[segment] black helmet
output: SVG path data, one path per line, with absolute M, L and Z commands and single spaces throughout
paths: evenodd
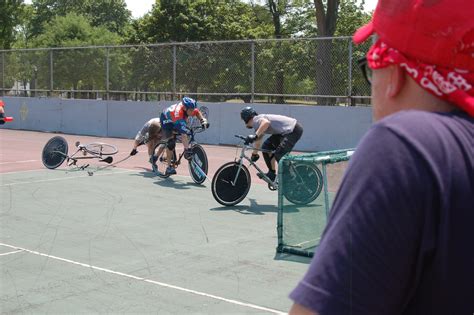
M 256 116 L 257 116 L 257 112 L 251 107 L 246 107 L 241 110 L 241 119 L 247 124 L 249 120 Z

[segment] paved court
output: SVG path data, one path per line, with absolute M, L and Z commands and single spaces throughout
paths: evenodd
M 305 258 L 276 254 L 277 192 L 271 192 L 254 177 L 251 191 L 243 203 L 233 207 L 223 207 L 213 199 L 209 181 L 202 186 L 194 185 L 185 166 L 178 170 L 179 175 L 163 180 L 151 175 L 146 162 L 146 154 L 142 152 L 114 168 L 107 169 L 88 177 L 86 172 L 69 170 L 64 165 L 55 170 L 48 170 L 42 167 L 40 156 L 42 147 L 53 134 L 20 131 L 0 130 L 1 209 L 0 238 L 0 312 L 5 313 L 146 313 L 173 314 L 195 313 L 208 314 L 263 314 L 287 312 L 291 304 L 288 294 L 307 269 L 309 260 Z M 204 146 L 209 156 L 210 176 L 223 163 L 234 159 L 236 150 L 230 147 Z M 132 141 L 121 139 L 99 139 L 118 146 L 117 160 L 130 152 Z M 67 135 L 69 146 L 77 139 L 84 143 L 98 138 Z

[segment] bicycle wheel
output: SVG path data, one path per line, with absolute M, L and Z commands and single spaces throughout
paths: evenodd
M 93 142 L 95 143 L 86 144 L 85 147 L 86 151 L 91 154 L 96 155 L 102 156 L 103 155 L 112 155 L 117 154 L 118 150 L 114 145 L 103 143 L 97 142 Z
M 166 147 L 157 158 L 155 164 L 156 162 L 156 169 L 153 170 L 158 177 L 163 178 L 167 178 L 171 175 L 170 174 L 166 174 L 166 169 L 168 165 L 167 160 L 167 156 L 166 151 L 167 153 Z M 174 161 L 176 161 L 176 150 L 173 150 L 172 155 L 173 162 Z M 156 152 L 159 146 L 164 144 L 159 144 L 155 147 L 154 151 L 156 155 Z
M 320 195 L 323 185 L 323 177 L 321 172 L 317 166 L 308 163 L 304 164 L 290 165 L 288 169 L 289 175 L 285 182 L 283 193 L 287 200 L 298 205 L 304 205 L 309 203 L 316 199 Z
M 223 165 L 218 169 L 213 178 L 211 188 L 214 197 L 217 202 L 225 206 L 232 206 L 237 204 L 243 200 L 247 195 L 251 185 L 251 179 L 250 174 L 246 166 L 234 162 L 230 162 Z M 236 174 L 240 170 L 237 180 L 236 178 Z M 233 185 L 234 179 L 235 183 Z
M 201 184 L 205 181 L 208 170 L 208 161 L 206 153 L 203 147 L 198 144 L 192 146 L 193 155 L 192 159 L 188 161 L 188 165 L 190 174 L 193 180 L 197 184 Z
M 44 147 L 42 153 L 42 161 L 45 167 L 49 169 L 54 169 L 60 166 L 64 161 L 67 157 L 68 150 L 68 146 L 67 142 L 63 137 L 59 136 L 55 136 L 48 141 Z

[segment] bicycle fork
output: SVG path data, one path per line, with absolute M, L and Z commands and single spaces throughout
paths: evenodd
M 194 162 L 194 158 L 192 159 L 190 160 L 192 161 L 190 161 L 193 168 L 193 169 L 197 171 L 201 177 L 201 178 L 204 177 L 209 180 L 212 180 L 210 179 L 209 178 L 198 164 L 198 162 L 197 164 L 195 160 Z

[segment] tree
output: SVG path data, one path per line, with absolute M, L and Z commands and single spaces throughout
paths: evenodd
M 274 36 L 278 39 L 282 38 L 282 29 L 281 18 L 287 11 L 289 4 L 289 0 L 268 0 L 267 4 L 272 17 L 274 28 Z M 284 94 L 284 66 L 285 64 L 282 55 L 283 52 L 281 42 L 278 42 L 276 47 L 275 56 L 276 59 L 274 72 L 275 82 L 275 94 Z M 276 96 L 276 102 L 283 104 L 284 102 L 284 96 Z
M 2 0 L 0 3 L 0 48 L 5 49 L 10 49 L 12 45 L 15 40 L 15 31 L 16 27 L 20 24 L 23 12 L 25 6 L 22 0 Z
M 106 90 L 105 81 L 105 62 L 107 52 L 105 48 L 79 48 L 70 50 L 53 50 L 54 80 L 55 84 L 54 88 L 64 90 L 68 90 L 72 88 L 75 90 Z M 45 25 L 43 33 L 34 39 L 36 47 L 72 47 L 102 45 L 115 45 L 119 43 L 120 37 L 116 34 L 109 31 L 103 27 L 93 27 L 85 17 L 73 13 L 63 16 L 58 16 Z M 38 72 L 40 76 L 49 74 L 49 65 L 39 61 L 41 67 Z
M 197 41 L 231 40 L 269 37 L 271 33 L 271 25 L 259 15 L 255 14 L 254 8 L 248 4 L 240 1 L 214 2 L 207 0 L 185 1 L 162 0 L 156 2 L 151 12 L 143 18 L 133 24 L 134 31 L 131 40 L 136 43 L 178 42 Z M 224 89 L 231 96 L 233 92 L 237 93 L 246 88 L 250 90 L 250 44 L 229 45 L 207 43 L 203 44 L 176 45 L 177 75 L 177 91 L 196 92 L 212 92 Z M 154 70 L 157 66 L 155 60 L 150 60 L 148 68 Z
M 75 13 L 86 17 L 91 25 L 95 27 L 102 26 L 112 32 L 124 35 L 131 19 L 131 12 L 127 10 L 125 0 L 85 0 L 81 1 L 67 0 L 33 0 L 32 4 L 35 14 L 31 22 L 34 30 L 33 37 L 43 33 L 45 25 L 57 16 L 65 16 L 70 13 Z

